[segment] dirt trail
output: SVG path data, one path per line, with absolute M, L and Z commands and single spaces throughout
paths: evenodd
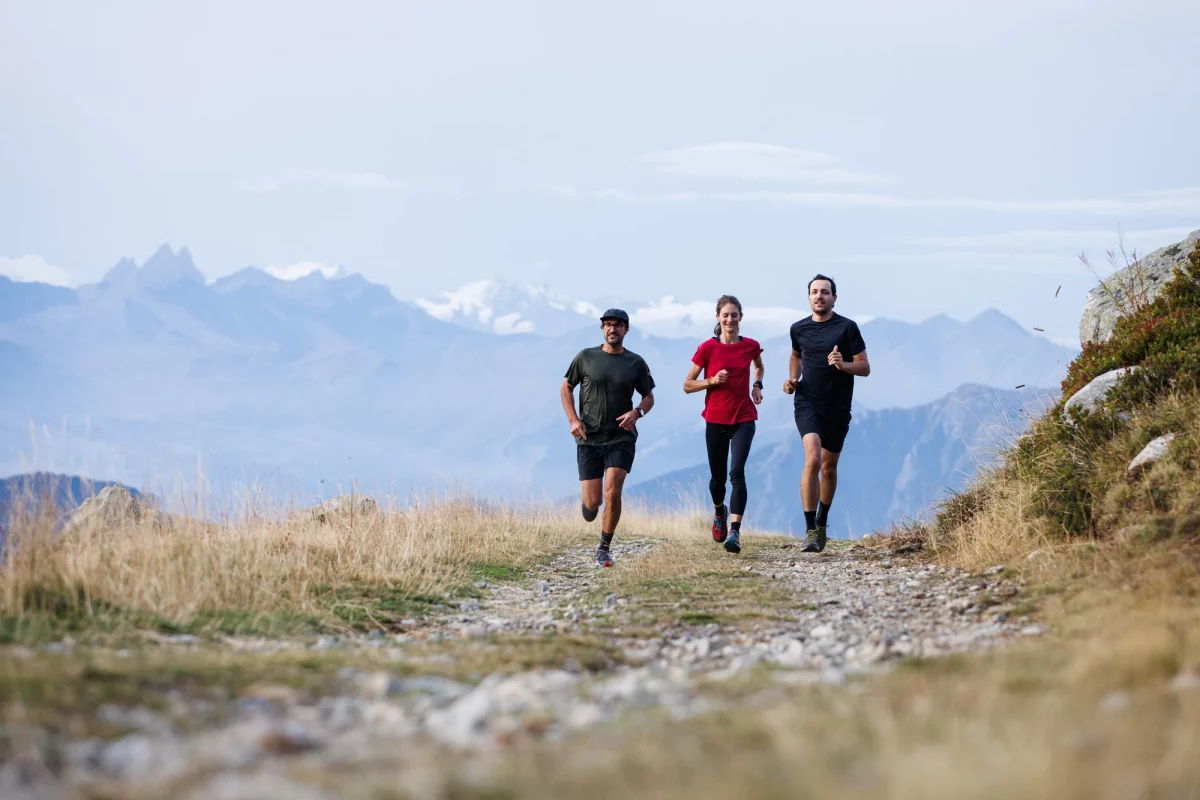
M 79 792 L 182 792 L 185 797 L 286 797 L 290 800 L 335 796 L 297 777 L 382 764 L 410 776 L 423 774 L 431 752 L 489 750 L 525 738 L 561 737 L 579 729 L 615 722 L 640 709 L 660 709 L 679 719 L 730 703 L 720 685 L 742 675 L 765 674 L 771 683 L 840 683 L 882 669 L 903 656 L 929 656 L 990 646 L 1010 636 L 1040 634 L 1041 629 L 1010 618 L 1021 588 L 999 568 L 981 576 L 945 571 L 917 557 L 889 555 L 857 545 L 834 542 L 826 553 L 813 556 L 775 539 L 748 546 L 734 569 L 784 603 L 761 614 L 730 619 L 691 613 L 688 597 L 657 599 L 658 614 L 649 614 L 645 597 L 604 593 L 607 578 L 582 547 L 562 552 L 540 566 L 522 584 L 478 585 L 483 597 L 462 602 L 456 612 L 414 621 L 399 635 L 259 643 L 253 648 L 372 649 L 388 654 L 396 670 L 343 668 L 327 692 L 314 696 L 266 685 L 244 695 L 223 723 L 197 731 L 181 723 L 196 711 L 183 702 L 169 711 L 114 706 L 104 711 L 111 723 L 130 732 L 114 740 L 46 741 L 0 769 L 0 797 L 74 797 Z M 436 675 L 440 665 L 506 647 L 522 637 L 539 641 L 600 641 L 610 654 L 602 665 L 582 665 L 569 655 L 555 669 L 497 670 L 473 684 Z M 634 562 L 659 548 L 682 547 L 679 542 L 626 539 L 613 551 L 619 564 Z

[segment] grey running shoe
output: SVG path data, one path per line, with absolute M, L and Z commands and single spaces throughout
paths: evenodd
M 585 504 L 581 502 L 581 509 L 582 515 L 585 521 L 588 522 L 594 521 L 597 516 L 600 507 L 593 509 L 589 509 Z
M 826 546 L 827 538 L 826 528 L 823 525 L 807 532 L 804 543 L 802 547 L 802 552 L 822 552 Z
M 741 552 L 740 537 L 740 531 L 736 530 L 731 530 L 728 535 L 724 543 L 724 549 L 728 552 L 736 554 Z
M 596 562 L 598 566 L 605 567 L 610 567 L 613 563 L 613 559 L 610 550 L 604 547 L 597 548 L 596 557 Z

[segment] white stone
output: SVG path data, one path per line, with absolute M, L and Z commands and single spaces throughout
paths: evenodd
M 1167 455 L 1171 443 L 1177 436 L 1173 433 L 1168 433 L 1149 442 L 1128 465 L 1127 471 L 1132 472 L 1161 459 Z
M 1074 409 L 1084 412 L 1092 412 L 1100 406 L 1110 390 L 1116 386 L 1119 381 L 1127 375 L 1136 371 L 1138 367 L 1126 367 L 1109 371 L 1098 376 L 1070 397 L 1064 405 L 1063 414 L 1064 419 L 1070 419 L 1069 413 Z
M 593 726 L 605 720 L 607 714 L 599 705 L 589 702 L 585 702 L 572 707 L 565 720 L 569 727 L 577 729 Z
M 1194 670 L 1186 670 L 1180 672 L 1172 681 L 1170 685 L 1170 689 L 1175 692 L 1194 691 L 1200 690 L 1200 671 Z
M 783 650 L 775 654 L 774 659 L 777 664 L 783 667 L 790 668 L 799 668 L 807 665 L 804 646 L 799 640 L 791 639 Z

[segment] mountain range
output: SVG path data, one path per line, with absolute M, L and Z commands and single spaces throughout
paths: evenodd
M 563 372 L 578 349 L 598 344 L 598 322 L 549 290 L 528 291 L 497 281 L 473 290 L 472 322 L 460 308 L 449 313 L 402 300 L 358 274 L 316 272 L 288 281 L 252 267 L 208 283 L 187 252 L 163 246 L 142 265 L 125 258 L 98 282 L 73 289 L 0 280 L 0 474 L 46 469 L 92 475 L 148 487 L 163 498 L 200 489 L 213 503 L 225 503 L 241 487 L 256 484 L 303 500 L 350 485 L 399 495 L 465 489 L 512 500 L 559 498 L 576 487 L 573 448 L 557 395 Z M 928 405 L 968 382 L 996 387 L 1053 386 L 1073 353 L 1025 330 L 999 312 L 989 311 L 963 323 L 942 316 L 917 324 L 878 319 L 862 322 L 874 373 L 855 390 L 861 411 Z M 701 399 L 679 390 L 699 338 L 660 338 L 635 325 L 626 344 L 647 359 L 658 383 L 656 407 L 641 425 L 640 453 L 630 482 L 654 479 L 703 461 Z M 786 373 L 789 346 L 784 325 L 777 336 L 764 337 L 768 392 L 761 410 L 760 441 L 783 441 L 793 428 L 788 398 L 774 388 Z M 497 335 L 493 323 L 521 297 L 520 317 L 537 331 Z M 490 309 L 491 330 L 478 315 Z M 890 432 L 903 439 L 917 429 Z
M 1017 390 L 965 385 L 934 402 L 912 408 L 856 411 L 839 464 L 839 487 L 830 514 L 830 534 L 839 537 L 856 536 L 887 527 L 889 523 L 920 515 L 952 491 L 965 487 L 978 470 L 992 463 L 996 454 L 1019 435 L 1029 420 L 1054 403 L 1055 392 L 1030 388 Z M 802 443 L 796 434 L 780 436 L 769 428 L 765 435 L 758 433 L 745 469 L 750 497 L 746 520 L 747 530 L 762 529 L 805 533 L 805 521 L 799 499 L 799 479 L 805 458 Z M 710 507 L 707 464 L 700 464 L 633 485 L 629 495 L 653 508 Z

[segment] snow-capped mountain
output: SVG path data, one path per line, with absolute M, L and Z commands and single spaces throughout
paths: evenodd
M 592 325 L 600 312 L 593 304 L 582 301 L 573 301 L 541 285 L 489 279 L 470 283 L 456 290 L 444 293 L 436 299 L 417 298 L 414 302 L 434 318 L 479 331 L 498 334 L 536 334 L 544 336 L 556 336 Z

